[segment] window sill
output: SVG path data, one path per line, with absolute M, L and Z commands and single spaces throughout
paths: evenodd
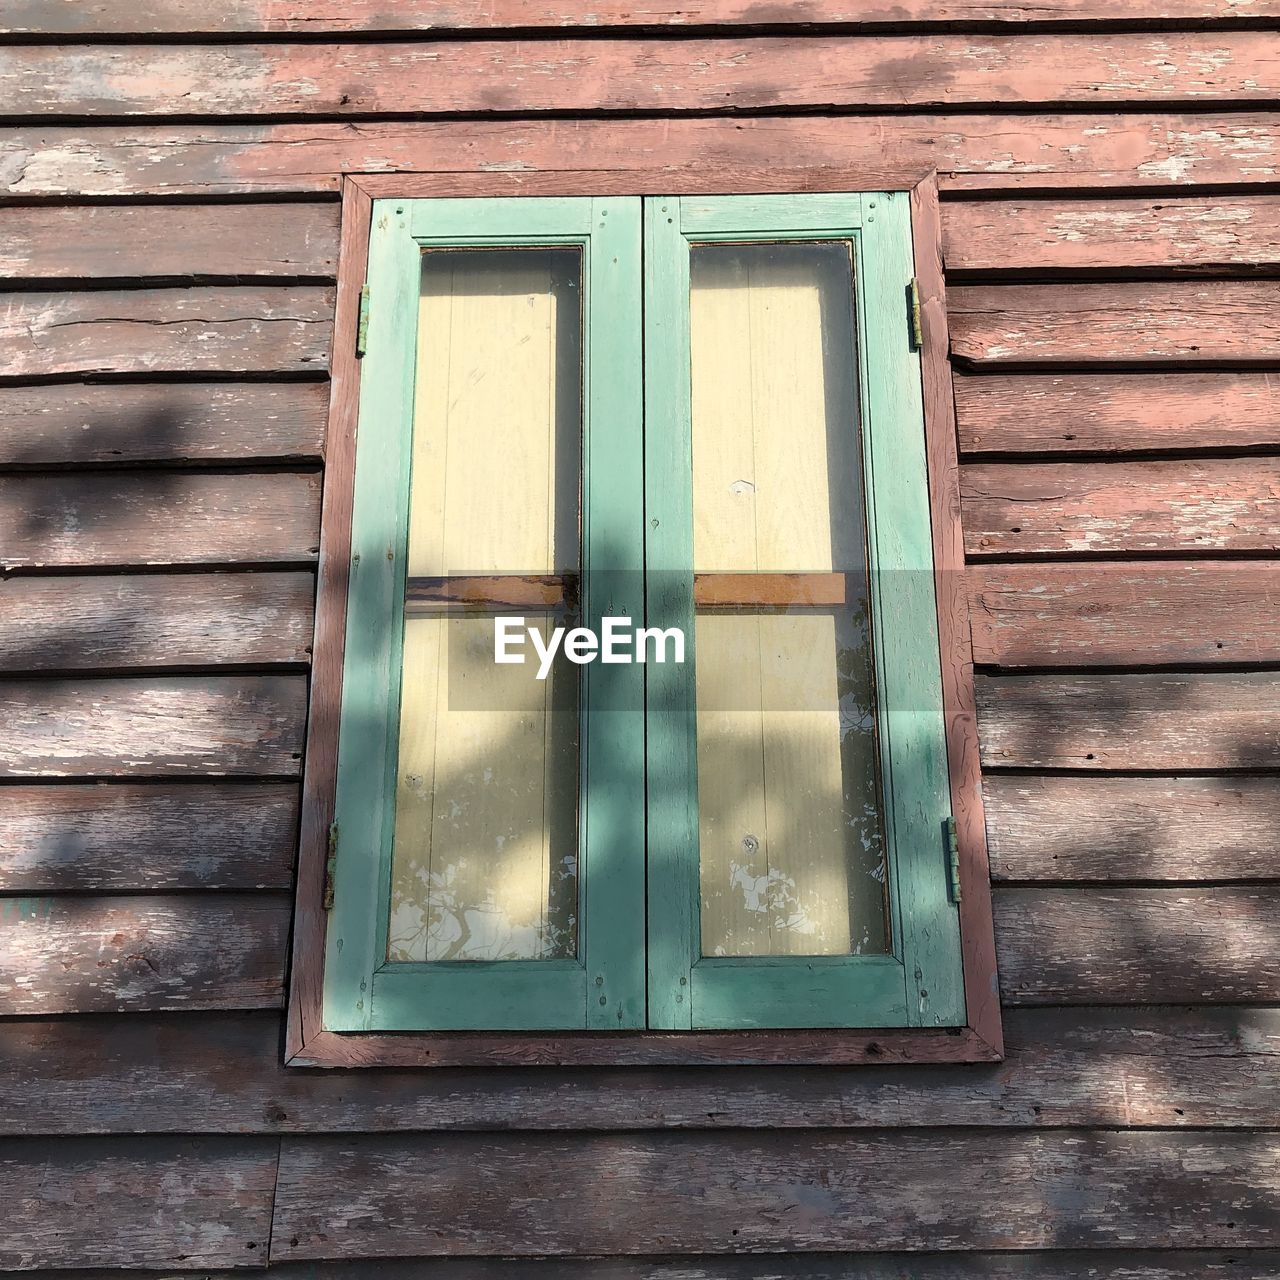
M 635 1033 L 350 1033 L 322 1031 L 307 1039 L 284 1064 L 291 1067 L 628 1066 L 640 1067 L 663 1066 L 804 1065 L 845 1066 L 917 1063 L 950 1064 L 1002 1061 L 1004 1055 L 971 1027 L 865 1031 L 861 1030 Z

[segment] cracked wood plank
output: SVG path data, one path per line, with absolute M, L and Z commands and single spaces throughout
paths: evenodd
M 977 105 L 1229 103 L 1233 106 L 1271 102 L 1280 72 L 1280 35 L 1263 31 L 1145 34 L 906 35 L 702 38 L 397 42 L 176 45 L 15 45 L 0 49 L 0 85 L 9 119 L 90 116 L 369 116 L 411 113 L 448 114 L 742 110 Z
M 1053 200 L 1019 200 L 950 203 L 943 212 L 944 258 L 948 269 L 995 271 L 1015 270 L 1152 269 L 1258 266 L 1280 264 L 1280 196 L 1237 196 L 1069 201 Z
M 1280 676 L 1273 673 L 1242 673 L 977 676 L 976 689 L 983 765 L 988 768 L 1185 771 L 1276 768 L 1280 763 Z
M 971 556 L 1003 554 L 1234 551 L 1280 551 L 1280 459 L 1260 458 L 1107 462 L 971 463 L 960 470 L 966 552 Z
M 0 578 L 0 667 L 8 673 L 236 665 L 306 664 L 310 658 L 315 580 L 310 572 L 286 573 L 18 577 Z
M 11 785 L 0 787 L 0 892 L 28 894 L 218 889 L 291 889 L 299 797 L 294 783 L 117 784 Z
M 129 472 L 111 471 L 0 475 L 0 559 L 8 569 L 203 564 L 299 563 L 315 561 L 318 549 L 321 478 L 320 473 L 168 471 Z
M 282 277 L 332 279 L 336 273 L 339 210 L 336 204 L 297 203 L 289 204 L 46 207 L 5 209 L 0 215 L 4 238 L 0 243 L 0 275 L 11 279 L 118 280 L 128 283 L 155 277 Z
M 953 380 L 961 453 L 1132 453 L 1188 449 L 1243 449 L 1280 446 L 1280 377 L 1270 372 L 1179 372 L 1169 373 L 1106 373 L 966 376 L 958 373 Z
M 648 0 L 601 0 L 585 5 L 566 0 L 493 0 L 481 6 L 453 0 L 399 0 L 392 6 L 385 0 L 222 0 L 214 11 L 202 0 L 97 0 L 90 6 L 59 0 L 9 0 L 0 19 L 0 34 L 33 36 L 293 34 L 442 32 L 461 30 L 682 27 L 886 24 L 898 31 L 911 22 L 1005 24 L 1110 21 L 1117 16 L 1115 5 L 1107 0 L 883 0 L 859 5 L 843 0 L 792 0 L 786 4 L 749 0 L 683 0 L 679 3 Z M 1152 22 L 1202 20 L 1247 22 L 1280 17 L 1277 0 L 1144 0 L 1142 16 Z
M 284 1139 L 273 1223 L 273 1260 L 416 1254 L 424 1256 L 607 1254 L 621 1247 L 638 1254 L 901 1249 L 931 1250 L 1131 1247 L 1139 1239 L 1186 1247 L 1266 1245 L 1274 1240 L 1280 1182 L 1280 1135 L 1273 1133 L 938 1133 L 840 1134 L 815 1131 L 700 1135 L 440 1135 L 431 1142 L 382 1136 Z M 519 1185 L 520 1197 L 493 1196 L 494 1185 Z
M 282 1003 L 284 961 L 290 914 L 288 897 L 279 893 L 217 894 L 93 898 L 78 896 L 8 897 L 0 901 L 0 1016 L 146 1010 L 278 1008 Z
M 377 1265 L 378 1280 L 763 1280 L 971 1280 L 1099 1280 L 1102 1265 L 1112 1280 L 1272 1280 L 1280 1273 L 1280 1252 L 1272 1250 L 1160 1250 L 1152 1251 L 1108 1250 L 1103 1261 L 1096 1252 L 1037 1251 L 1028 1253 L 820 1253 L 760 1254 L 743 1257 L 494 1259 L 383 1259 Z M 367 1280 L 367 1262 L 273 1264 L 271 1280 Z M 119 1271 L 78 1272 L 71 1280 L 121 1280 Z M 199 1280 L 243 1280 L 243 1271 L 202 1272 Z M 146 1280 L 192 1280 L 189 1272 L 166 1271 L 148 1275 Z
M 1280 358 L 1280 280 L 1159 283 L 1086 283 L 955 287 L 947 293 L 952 356 L 976 365 L 1073 361 L 1093 363 L 1126 362 L 1275 361 Z
M 132 374 L 229 372 L 325 372 L 332 333 L 334 289 L 320 286 L 221 286 L 75 292 L 23 292 L 0 295 L 0 343 L 7 354 L 0 373 L 8 377 L 109 373 Z
M 1280 885 L 1257 886 L 1140 888 L 1004 888 L 995 895 L 997 944 L 1002 1001 L 1011 1004 L 1177 1004 L 1280 1001 Z
M 992 874 L 995 880 L 1040 881 L 1120 881 L 1272 880 L 1280 878 L 1280 790 L 1271 778 L 1229 777 L 1088 777 L 990 774 L 983 783 Z
M 204 1268 L 262 1265 L 266 1262 L 278 1148 L 271 1140 L 205 1137 L 36 1140 L 10 1139 L 0 1145 L 0 1191 L 6 1206 L 5 1230 L 0 1236 L 0 1266 L 17 1270 L 98 1266 Z
M 416 170 L 449 176 L 486 174 L 504 181 L 503 193 L 519 194 L 521 176 L 540 171 L 593 171 L 592 183 L 612 182 L 611 190 L 634 190 L 633 170 L 674 189 L 731 175 L 790 190 L 813 184 L 813 169 L 858 171 L 868 187 L 910 185 L 936 167 L 945 190 L 1005 190 L 1275 182 L 1280 176 L 1280 114 L 1242 111 L 1223 114 L 991 114 L 762 117 L 696 119 L 368 122 L 250 125 L 52 127 L 0 130 L 0 191 L 12 197 L 336 192 L 342 173 Z
M 347 1072 L 291 1070 L 280 1065 L 278 1018 L 268 1015 L 130 1016 L 31 1020 L 9 1026 L 0 1045 L 0 1094 L 23 1098 L 22 1108 L 0 1114 L 0 1133 L 296 1132 L 609 1131 L 660 1129 L 836 1129 L 989 1126 L 1003 1129 L 1071 1125 L 1178 1128 L 1269 1126 L 1280 1104 L 1280 1010 L 1244 1008 L 1009 1010 L 1005 1016 L 1007 1060 L 1001 1065 L 952 1066 L 936 1071 L 870 1064 L 851 1071 L 803 1072 L 738 1067 L 732 1089 L 720 1089 L 701 1068 L 575 1072 L 572 1078 L 496 1070 L 382 1070 L 362 1073 L 358 1082 Z
M 329 391 L 325 383 L 214 383 L 96 385 L 66 384 L 0 388 L 0 466 L 40 467 L 76 464 L 147 462 L 319 460 L 322 456 Z
M 971 564 L 966 571 L 974 662 L 1009 668 L 1044 666 L 1089 667 L 1232 663 L 1280 663 L 1280 562 L 1207 560 L 1143 564 Z
M 7 729 L 0 759 L 0 778 L 170 777 L 299 776 L 305 715 L 306 679 L 302 676 L 205 676 L 112 679 L 14 680 L 0 682 L 0 721 Z

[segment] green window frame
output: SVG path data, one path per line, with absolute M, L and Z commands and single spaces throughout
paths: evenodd
M 326 933 L 322 1020 L 329 1031 L 699 1031 L 814 1028 L 953 1028 L 966 1024 L 958 912 L 946 839 L 950 803 L 919 353 L 911 339 L 907 296 L 914 275 L 910 202 L 904 191 L 770 196 L 431 198 L 373 201 L 367 276 L 370 307 L 361 381 L 332 863 L 332 909 Z M 691 661 L 650 666 L 589 664 L 580 673 L 579 942 L 576 959 L 387 963 L 385 946 L 394 806 L 418 291 L 424 248 L 578 246 L 583 280 L 582 615 L 585 626 L 617 614 L 684 630 Z M 699 918 L 689 297 L 691 245 L 834 239 L 851 244 L 879 746 L 888 855 L 891 949 L 888 955 L 702 957 Z

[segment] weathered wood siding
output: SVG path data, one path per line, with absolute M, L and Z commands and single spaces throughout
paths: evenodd
M 259 1268 L 289 1280 L 642 1280 L 1197 1280 L 1280 1276 L 1280 272 L 1280 15 L 1279 0 L 953 0 L 623 3 L 618 0 L 225 0 L 8 0 L 0 14 L 0 1009 L 0 1267 L 101 1280 L 123 1268 L 220 1280 Z M 943 196 L 963 510 L 1008 1061 L 996 1066 L 828 1069 L 286 1071 L 279 1063 L 324 452 L 341 173 L 432 168 L 508 184 L 550 168 L 625 192 L 688 165 L 801 189 L 811 166 L 862 171 L 869 183 L 936 166 Z

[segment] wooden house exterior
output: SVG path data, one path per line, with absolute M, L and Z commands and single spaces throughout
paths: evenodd
M 1275 0 L 797 0 L 600 0 L 6 0 L 0 7 L 0 1032 L 0 1268 L 69 1280 L 267 1274 L 291 1280 L 1188 1280 L 1280 1277 L 1280 3 Z M 959 523 L 941 566 L 963 622 L 956 664 L 972 683 L 995 946 L 1002 1050 L 924 1063 L 873 1035 L 854 1054 L 643 1051 L 610 1063 L 528 1043 L 506 1054 L 441 1049 L 433 1066 L 354 1045 L 341 1065 L 307 1066 L 305 970 L 320 920 L 332 703 L 322 686 L 341 617 L 318 582 L 343 559 L 331 523 L 350 494 L 359 299 L 371 196 L 792 192 L 936 190 L 941 253 L 923 300 L 925 334 L 950 342 L 927 395 L 949 426 Z

